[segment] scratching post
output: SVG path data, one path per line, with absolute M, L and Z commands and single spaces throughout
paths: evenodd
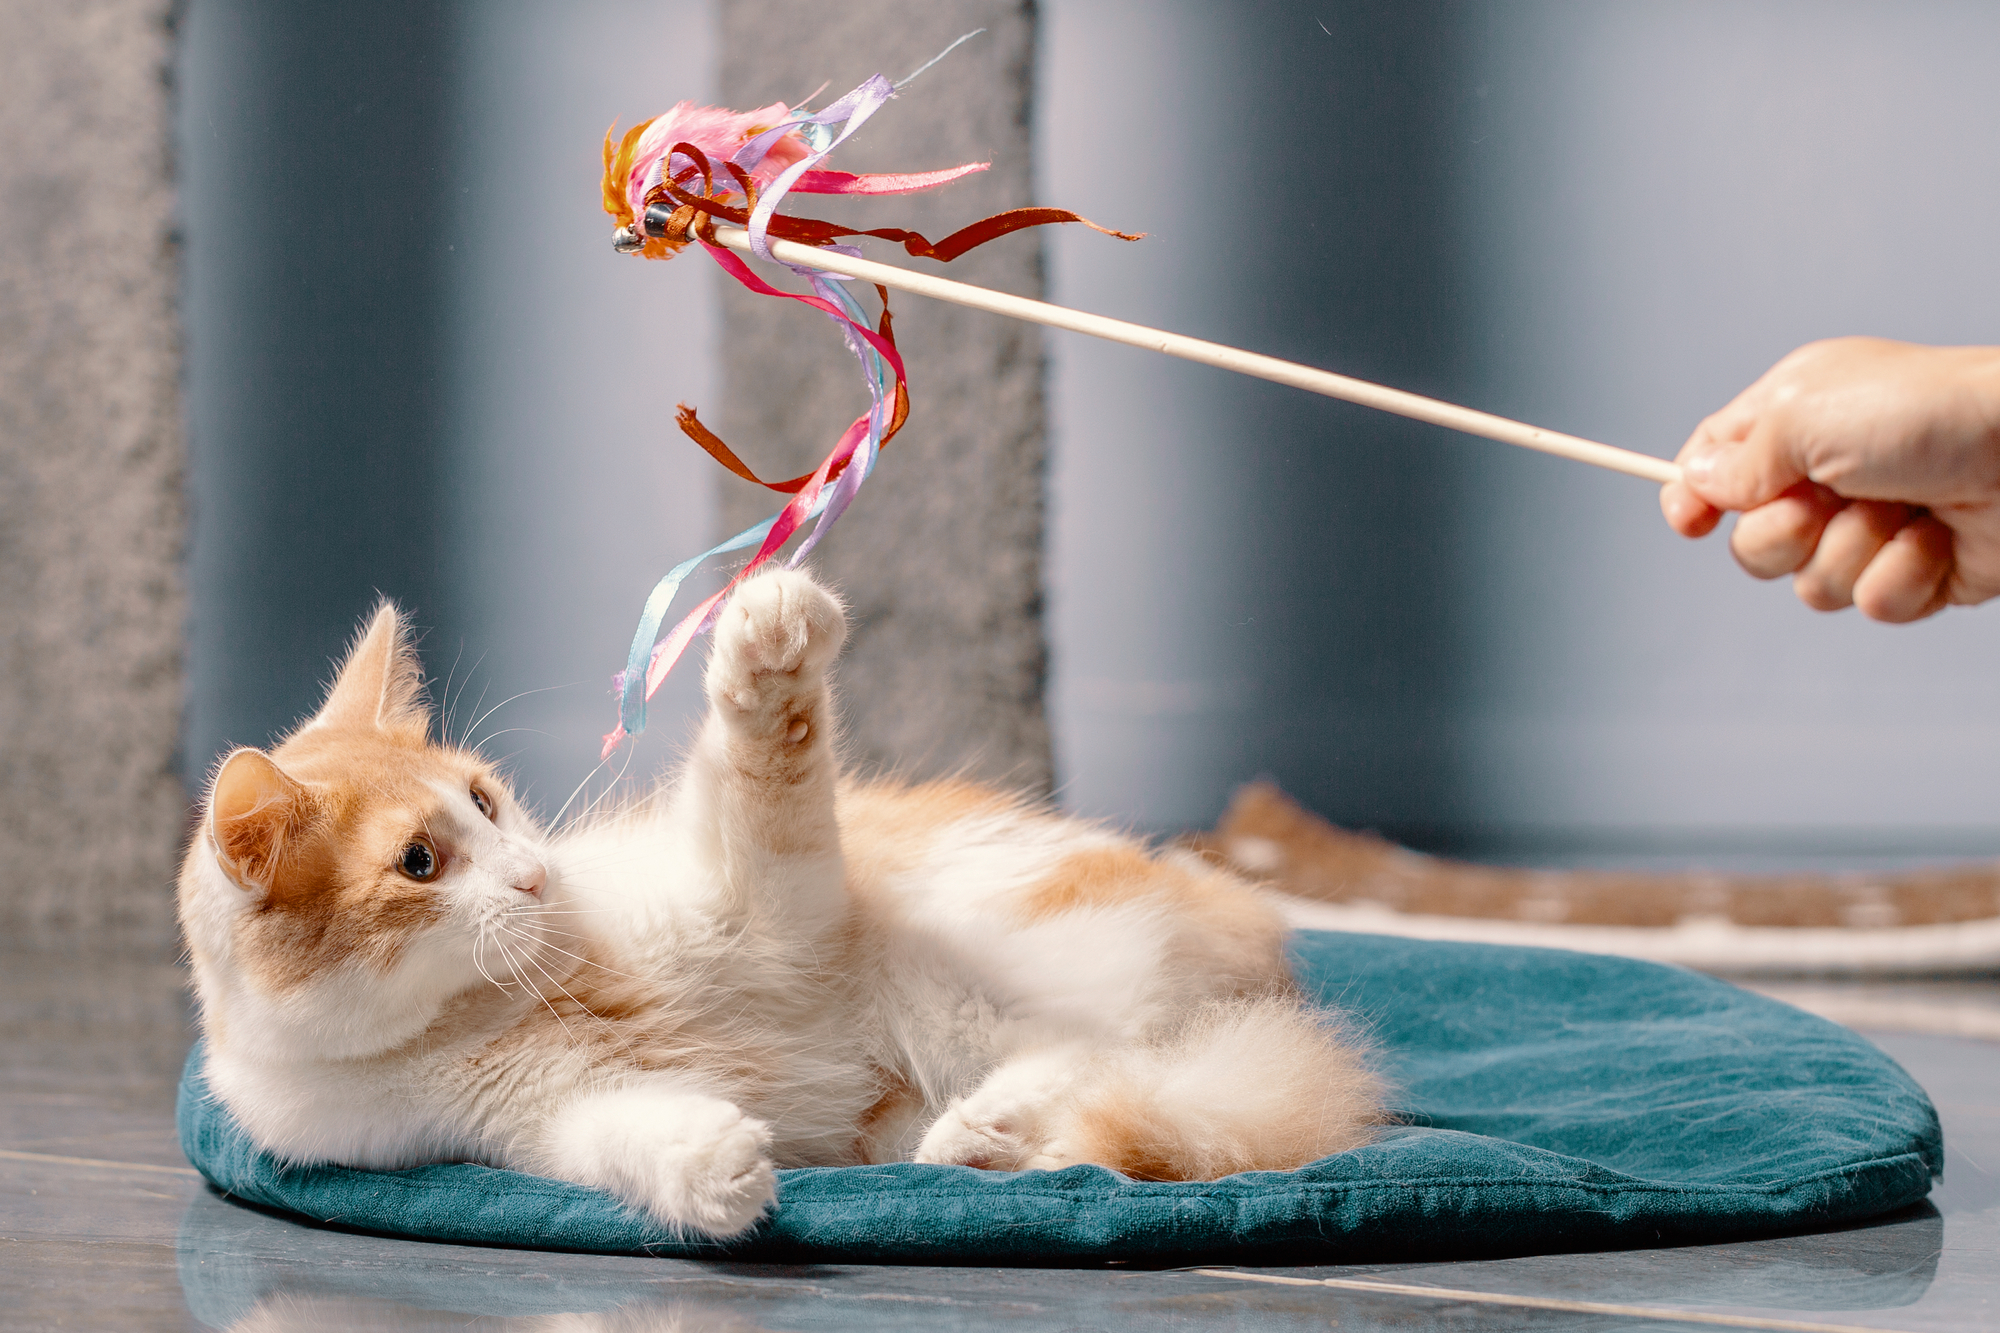
M 174 5 L 166 0 L 119 0 L 82 7 L 37 0 L 0 6 L 0 249 L 0 811 L 0 933 L 19 948 L 112 944 L 167 950 L 174 939 L 171 884 L 186 816 L 176 756 L 182 713 L 183 552 L 185 525 L 168 70 Z

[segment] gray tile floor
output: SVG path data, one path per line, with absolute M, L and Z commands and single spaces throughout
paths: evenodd
M 179 974 L 168 964 L 0 954 L 0 1329 L 280 1329 L 681 1330 L 1234 1329 L 1684 1330 L 1693 1328 L 2000 1330 L 2000 1045 L 1960 1037 L 1881 1032 L 1875 1038 L 1930 1090 L 1943 1115 L 1949 1149 L 1947 1176 L 1928 1204 L 1869 1226 L 1826 1234 L 1717 1246 L 1428 1264 L 1152 1272 L 1114 1268 L 1049 1270 L 838 1266 L 783 1268 L 466 1247 L 388 1240 L 311 1228 L 216 1198 L 185 1165 L 172 1134 L 172 1092 L 188 1037 Z

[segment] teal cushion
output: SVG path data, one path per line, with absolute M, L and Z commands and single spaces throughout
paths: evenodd
M 1922 1200 L 1944 1160 L 1938 1118 L 1926 1095 L 1891 1059 L 1854 1033 L 1785 1005 L 1675 967 L 1561 951 L 1313 932 L 1294 940 L 1296 974 L 1307 991 L 1356 1015 L 1374 1037 L 1383 1069 L 1395 1081 L 1401 1122 L 1372 1145 L 1285 1173 L 1252 1173 L 1190 1185 L 1135 1182 L 1096 1166 L 1013 1174 L 919 1164 L 781 1171 L 778 1210 L 750 1235 L 726 1245 L 679 1240 L 594 1189 L 465 1163 L 379 1173 L 331 1166 L 283 1166 L 257 1149 L 205 1087 L 201 1047 L 190 1053 L 178 1104 L 180 1136 L 189 1160 L 224 1193 L 325 1223 L 432 1240 L 765 1260 L 980 1261 L 1419 1258 L 1721 1240 L 1820 1227 L 1877 1215 Z

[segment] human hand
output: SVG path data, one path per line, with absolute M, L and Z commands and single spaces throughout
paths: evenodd
M 1796 595 L 1814 609 L 1831 611 L 1854 605 L 1870 618 L 1897 623 L 1921 619 L 1949 605 L 1972 605 L 2000 594 L 2000 347 L 1934 347 L 1852 336 L 1812 343 L 1790 353 L 1694 432 L 1677 457 L 1684 479 L 1664 486 L 1660 503 L 1669 525 L 1688 538 L 1709 534 L 1727 510 L 1741 513 L 1729 543 L 1745 571 L 1764 580 L 1792 573 Z

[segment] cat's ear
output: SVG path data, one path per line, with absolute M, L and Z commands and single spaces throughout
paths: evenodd
M 261 894 L 269 890 L 288 842 L 302 829 L 313 811 L 311 791 L 284 773 L 264 752 L 250 748 L 240 748 L 231 753 L 217 772 L 209 802 L 209 832 L 220 866 L 244 889 Z
M 394 604 L 385 600 L 377 609 L 344 660 L 322 708 L 312 724 L 351 730 L 380 729 L 422 742 L 429 734 L 430 717 L 420 664 L 411 642 L 406 618 Z

